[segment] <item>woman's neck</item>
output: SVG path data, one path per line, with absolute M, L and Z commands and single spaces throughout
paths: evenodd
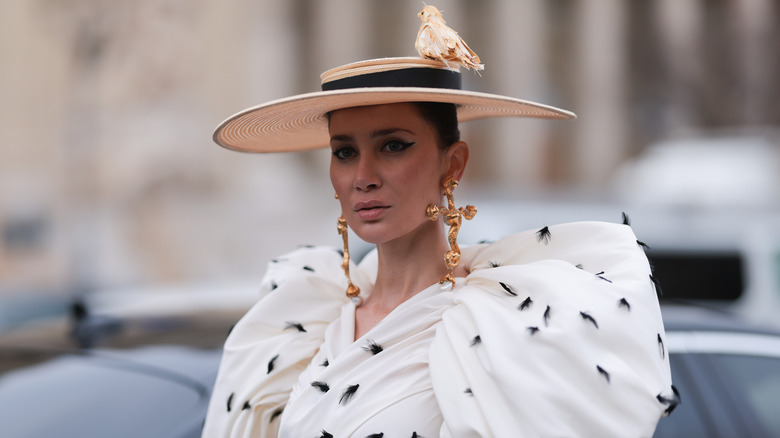
M 438 281 L 446 272 L 446 267 L 444 261 L 444 253 L 449 249 L 442 232 L 441 238 L 425 239 L 415 239 L 410 242 L 394 242 L 378 246 L 378 262 L 376 282 L 370 296 L 375 297 L 388 305 L 396 306 Z
M 377 245 L 378 259 L 377 276 L 375 284 L 370 294 L 356 311 L 355 340 L 363 335 L 397 307 L 410 298 L 439 281 L 447 271 L 444 260 L 444 254 L 449 248 L 443 228 L 440 223 L 431 223 L 430 227 L 424 226 L 416 232 L 397 240 Z

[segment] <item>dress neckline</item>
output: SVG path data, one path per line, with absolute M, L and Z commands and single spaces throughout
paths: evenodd
M 357 339 L 354 336 L 357 306 L 352 300 L 346 302 L 342 307 L 342 317 L 340 318 L 341 330 L 339 341 L 339 352 L 344 350 L 353 344 L 362 342 L 366 339 L 370 339 L 374 333 L 382 329 L 388 324 L 392 324 L 393 320 L 397 319 L 399 314 L 405 313 L 408 308 L 416 305 L 439 294 L 450 294 L 457 290 L 464 285 L 466 281 L 466 277 L 456 277 L 456 283 L 454 287 L 442 291 L 440 283 L 435 283 L 424 289 L 402 303 L 393 310 L 373 327 Z

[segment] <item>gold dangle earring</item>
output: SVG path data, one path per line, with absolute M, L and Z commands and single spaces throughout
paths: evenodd
M 361 301 L 360 292 L 360 288 L 354 285 L 351 280 L 349 269 L 349 259 L 348 236 L 348 229 L 346 220 L 342 214 L 338 219 L 337 224 L 337 229 L 343 240 L 343 261 L 341 265 L 348 280 L 348 285 L 346 295 L 349 298 L 357 305 L 359 305 Z M 338 199 L 338 195 L 336 195 L 336 199 Z
M 457 237 L 463 218 L 470 220 L 474 217 L 477 211 L 476 207 L 469 205 L 465 207 L 456 208 L 452 192 L 458 183 L 452 176 L 448 176 L 443 185 L 444 194 L 447 199 L 447 207 L 441 207 L 430 204 L 427 208 L 426 214 L 431 221 L 435 221 L 441 213 L 445 224 L 449 226 L 448 237 L 450 248 L 445 254 L 444 258 L 448 273 L 440 279 L 440 284 L 444 286 L 454 287 L 455 283 L 453 272 L 460 262 L 461 252 L 457 242 Z

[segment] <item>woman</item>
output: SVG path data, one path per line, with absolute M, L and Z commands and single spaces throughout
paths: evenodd
M 345 242 L 344 254 L 330 248 L 302 248 L 273 261 L 263 282 L 264 296 L 237 325 L 228 339 L 204 430 L 204 437 L 284 437 L 651 436 L 658 419 L 676 405 L 663 339 L 664 334 L 650 268 L 639 243 L 627 225 L 595 223 L 563 224 L 513 235 L 494 243 L 459 249 L 456 239 L 462 220 L 474 217 L 474 207 L 456 208 L 453 193 L 469 159 L 469 147 L 459 138 L 458 121 L 502 115 L 573 119 L 569 112 L 526 101 L 459 90 L 459 75 L 449 62 L 410 58 L 367 60 L 323 73 L 323 91 L 294 97 L 251 108 L 228 119 L 216 130 L 215 141 L 223 146 L 244 151 L 290 151 L 330 145 L 332 153 L 330 178 L 343 211 L 338 225 Z M 358 265 L 349 261 L 345 225 L 377 248 Z

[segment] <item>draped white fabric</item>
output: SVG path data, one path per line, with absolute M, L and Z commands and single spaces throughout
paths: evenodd
M 662 400 L 672 397 L 671 380 L 659 307 L 647 259 L 629 226 L 592 222 L 555 225 L 540 231 L 522 232 L 494 243 L 464 248 L 462 262 L 471 273 L 446 292 L 434 284 L 401 305 L 360 339 L 353 340 L 355 306 L 344 297 L 346 282 L 340 267 L 341 255 L 332 248 L 302 248 L 271 263 L 263 284 L 264 296 L 233 329 L 228 339 L 204 430 L 203 437 L 425 437 L 650 436 L 667 406 Z M 354 282 L 368 295 L 376 274 L 376 254 L 370 254 L 359 266 L 351 268 Z

